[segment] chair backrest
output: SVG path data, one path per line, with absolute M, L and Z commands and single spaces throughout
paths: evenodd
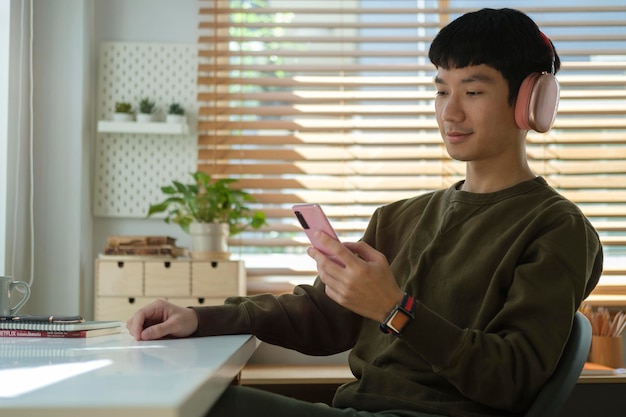
M 581 312 L 577 312 L 574 318 L 572 330 L 556 369 L 546 383 L 540 390 L 534 401 L 523 417 L 549 417 L 556 416 L 568 399 L 576 384 L 588 355 L 591 344 L 592 336 L 591 326 L 588 320 Z

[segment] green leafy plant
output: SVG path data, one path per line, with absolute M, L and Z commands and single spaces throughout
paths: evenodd
M 169 105 L 168 114 L 177 115 L 184 115 L 185 113 L 185 111 L 183 107 L 178 103 L 173 103 Z
M 116 102 L 115 107 L 115 112 L 118 113 L 132 113 L 132 106 L 130 103 L 126 102 Z
M 166 213 L 165 222 L 178 224 L 185 232 L 189 233 L 189 226 L 192 222 L 209 223 L 228 223 L 230 236 L 236 235 L 249 227 L 257 229 L 266 224 L 265 214 L 261 211 L 253 211 L 245 205 L 255 200 L 250 194 L 243 190 L 231 187 L 235 179 L 222 179 L 212 180 L 210 176 L 203 172 L 190 173 L 195 182 L 190 184 L 184 184 L 178 181 L 173 181 L 171 185 L 161 187 L 161 191 L 168 197 L 162 202 L 150 205 L 148 213 L 148 217 L 158 213 Z
M 148 97 L 142 98 L 139 104 L 139 112 L 143 114 L 151 114 L 155 112 L 156 110 L 156 105 L 155 101 L 150 100 Z

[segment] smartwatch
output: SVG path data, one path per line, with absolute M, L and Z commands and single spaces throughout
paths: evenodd
M 383 333 L 401 335 L 404 330 L 414 318 L 414 313 L 416 305 L 416 300 L 406 292 L 400 305 L 396 305 L 384 321 L 380 324 L 380 328 Z

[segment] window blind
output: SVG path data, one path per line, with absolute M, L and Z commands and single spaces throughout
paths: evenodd
M 292 204 L 308 202 L 320 203 L 343 240 L 358 240 L 376 206 L 449 186 L 464 177 L 465 164 L 449 159 L 439 135 L 434 114 L 434 70 L 427 57 L 429 44 L 440 28 L 460 14 L 483 7 L 513 7 L 527 12 L 553 41 L 563 63 L 557 78 L 561 85 L 561 100 L 554 128 L 546 134 L 528 133 L 528 155 L 531 167 L 561 193 L 578 204 L 600 232 L 607 257 L 605 275 L 626 275 L 626 25 L 626 6 L 613 1 L 597 0 L 591 6 L 569 1 L 499 1 L 338 0 L 328 1 L 246 0 L 200 1 L 199 66 L 198 70 L 199 132 L 198 168 L 216 177 L 231 177 L 256 197 L 256 207 L 266 212 L 269 224 L 261 231 L 247 232 L 231 239 L 230 244 L 246 262 L 249 279 L 272 278 L 280 282 L 316 275 L 310 265 L 302 266 L 304 254 L 291 259 L 288 254 L 302 254 L 309 244 L 290 208 Z

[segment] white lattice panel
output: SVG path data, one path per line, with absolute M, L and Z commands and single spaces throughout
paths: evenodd
M 167 107 L 173 102 L 178 102 L 185 108 L 191 134 L 185 135 L 125 133 L 98 133 L 95 148 L 95 167 L 93 201 L 94 215 L 102 217 L 145 217 L 150 204 L 164 199 L 159 187 L 169 184 L 174 179 L 189 181 L 189 173 L 196 170 L 197 146 L 196 126 L 197 120 L 196 88 L 197 72 L 197 45 L 129 43 L 102 43 L 100 52 L 97 120 L 111 120 L 116 101 L 128 101 L 136 108 L 143 97 L 153 99 L 160 110 L 156 115 L 158 119 L 164 120 Z

